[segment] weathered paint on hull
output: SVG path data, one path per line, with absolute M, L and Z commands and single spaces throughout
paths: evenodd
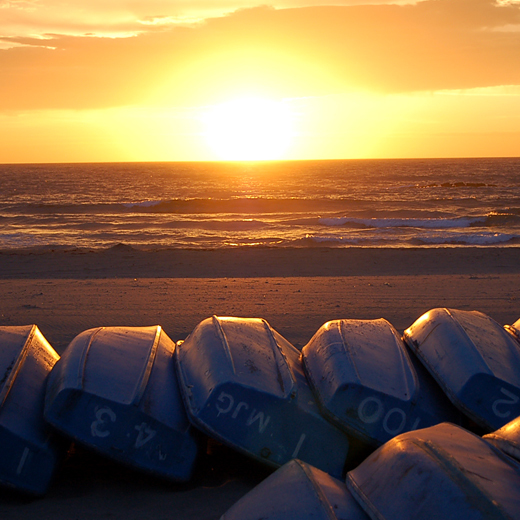
M 483 438 L 494 445 L 508 455 L 520 462 L 520 417 L 518 417 L 496 431 L 484 436 Z
M 511 325 L 505 325 L 504 327 L 506 330 L 508 332 L 518 341 L 520 342 L 520 319 Z
M 179 379 L 188 414 L 193 423 L 211 436 L 263 462 L 277 467 L 294 458 L 299 458 L 340 478 L 349 455 L 349 437 L 321 416 L 318 406 L 303 372 L 299 351 L 261 319 L 223 318 L 212 317 L 201 322 L 184 342 L 179 342 L 176 352 Z
M 520 517 L 520 465 L 481 438 L 455 425 L 444 423 L 433 427 L 400 435 L 387 443 L 371 455 L 360 466 L 347 474 L 347 485 L 358 502 L 373 520 L 490 520 L 512 520 Z
M 59 357 L 35 325 L 15 327 L 0 327 L 0 481 L 4 484 L 30 494 L 41 495 L 46 492 L 58 463 L 64 453 L 64 449 L 57 440 L 51 428 L 45 423 L 43 414 L 46 378 Z
M 324 414 L 346 431 L 375 446 L 379 446 L 400 433 L 437 424 L 444 421 L 458 422 L 459 414 L 430 376 L 408 352 L 401 338 L 391 324 L 384 319 L 372 320 L 344 320 L 331 321 L 324 324 L 302 350 L 304 365 L 309 380 Z
M 177 383 L 173 357 L 175 343 L 158 327 L 115 327 L 92 329 L 84 332 L 73 340 L 49 377 L 44 417 L 54 426 L 64 433 L 111 458 L 169 479 L 180 481 L 189 480 L 194 468 L 198 447 L 184 409 Z
M 433 309 L 418 319 L 404 334 L 405 340 L 457 408 L 487 431 L 496 430 L 520 414 L 520 346 L 504 328 L 487 316 L 479 312 L 444 309 Z
M 291 460 L 257 486 L 235 504 L 222 516 L 220 520 L 368 520 L 368 517 L 354 499 L 344 483 L 317 469 L 299 460 Z

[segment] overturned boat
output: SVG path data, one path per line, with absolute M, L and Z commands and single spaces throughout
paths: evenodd
M 201 322 L 184 342 L 179 342 L 175 351 L 180 385 L 190 420 L 210 436 L 267 464 L 277 467 L 294 458 L 299 458 L 337 477 L 341 477 L 346 463 L 351 465 L 351 460 L 362 457 L 363 450 L 351 446 L 350 438 L 322 416 L 303 371 L 299 351 L 262 319 L 222 317 L 215 316 Z
M 455 405 L 474 422 L 489 432 L 499 428 L 520 414 L 520 345 L 504 328 L 488 316 L 480 312 L 438 308 L 430 311 L 419 318 L 404 334 L 405 340 Z
M 67 435 L 109 457 L 155 474 L 178 481 L 188 481 L 193 471 L 198 449 L 197 443 L 185 412 L 177 383 L 173 357 L 175 344 L 162 330 L 160 326 L 146 327 L 104 327 L 87 330 L 76 337 L 67 348 L 49 376 L 45 406 L 45 417 L 49 423 Z
M 408 352 L 400 336 L 391 324 L 384 319 L 370 320 L 354 320 L 342 319 L 325 323 L 302 350 L 305 371 L 324 414 L 341 428 L 365 442 L 378 446 L 400 433 L 437 424 L 444 421 L 457 422 L 459 414 L 427 372 Z
M 302 520 L 368 520 L 368 516 L 357 503 L 344 483 L 317 469 L 299 460 L 295 459 L 285 464 L 232 506 L 220 519 L 225 520 Z
M 505 325 L 504 328 L 516 339 L 520 342 L 520 319 L 511 325 Z
M 403 434 L 390 441 L 371 455 L 359 466 L 347 474 L 347 485 L 358 502 L 373 520 L 413 520 L 422 519 L 463 520 L 515 519 L 520 518 L 520 464 L 478 436 L 452 424 L 444 423 L 433 427 Z
M 520 462 L 520 417 L 518 417 L 496 431 L 486 435 L 483 438 L 494 445 L 508 455 Z
M 49 485 L 57 465 L 64 451 L 50 427 L 45 423 L 43 414 L 46 378 L 59 357 L 44 337 L 36 325 L 0 327 L 0 482 L 23 492 L 38 495 L 44 494 Z

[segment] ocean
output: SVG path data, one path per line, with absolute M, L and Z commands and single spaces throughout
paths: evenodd
M 0 249 L 82 248 L 95 249 L 124 244 L 143 249 L 173 248 L 298 247 L 417 247 L 518 246 L 520 242 L 520 158 L 485 159 L 356 160 L 237 163 L 117 163 L 0 165 Z

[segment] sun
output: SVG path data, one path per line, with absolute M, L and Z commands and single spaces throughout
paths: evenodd
M 237 99 L 211 107 L 205 115 L 206 137 L 209 145 L 217 157 L 222 160 L 271 160 L 282 159 L 290 143 L 292 135 L 292 116 L 286 104 L 282 101 L 278 101 L 249 97 Z

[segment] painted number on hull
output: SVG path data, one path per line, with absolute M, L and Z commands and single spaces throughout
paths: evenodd
M 245 421 L 245 422 L 248 427 L 258 423 L 259 433 L 263 433 L 267 427 L 270 420 L 270 416 L 264 416 L 264 412 L 254 409 L 248 414 L 247 412 L 250 407 L 246 402 L 240 401 L 235 407 L 235 400 L 232 395 L 223 392 L 222 391 L 217 399 L 216 407 L 218 412 L 218 416 L 232 412 L 231 417 L 232 419 L 236 419 L 242 411 L 245 412 L 247 413 Z
M 96 419 L 91 424 L 91 435 L 94 437 L 98 437 L 103 438 L 108 437 L 111 433 L 109 429 L 110 424 L 116 422 L 117 417 L 114 411 L 108 407 L 103 407 L 96 410 L 95 415 Z M 157 432 L 150 427 L 147 423 L 143 422 L 139 425 L 135 425 L 134 428 L 138 433 L 134 446 L 136 449 L 140 448 L 154 438 Z
M 506 389 L 502 387 L 499 391 L 508 398 L 504 399 L 505 398 L 495 400 L 492 406 L 492 410 L 495 415 L 500 418 L 508 418 L 511 414 L 511 410 L 504 409 L 504 408 L 518 403 L 520 398 L 516 395 Z
M 141 425 L 137 425 L 133 428 L 139 432 L 134 447 L 136 448 L 140 448 L 152 439 L 156 435 L 156 431 L 150 428 L 144 421 Z
M 358 405 L 358 415 L 361 421 L 366 424 L 372 424 L 382 420 L 382 426 L 384 431 L 389 435 L 394 436 L 400 433 L 405 427 L 407 420 L 406 413 L 401 409 L 396 407 L 392 408 L 385 413 L 384 406 L 381 400 L 376 397 L 367 397 Z M 412 426 L 410 430 L 414 430 L 419 426 L 420 418 L 417 418 Z
M 25 465 L 27 461 L 27 459 L 30 453 L 29 447 L 25 447 L 24 449 L 21 457 L 16 471 L 16 475 L 20 475 L 22 472 Z
M 104 407 L 97 410 L 95 414 L 96 420 L 92 422 L 91 427 L 91 433 L 93 437 L 98 437 L 103 438 L 109 436 L 110 432 L 107 428 L 111 421 L 113 424 L 116 420 L 116 414 L 109 407 Z
M 254 409 L 249 413 L 250 405 L 243 401 L 238 402 L 235 406 L 235 400 L 233 396 L 225 392 L 221 392 L 217 399 L 216 408 L 218 412 L 217 416 L 229 414 L 232 419 L 236 419 L 240 417 L 248 427 L 252 426 L 257 423 L 259 433 L 262 434 L 266 429 L 270 421 L 270 416 L 265 416 L 263 412 Z M 302 433 L 297 442 L 291 458 L 296 458 L 300 452 L 306 438 L 306 434 Z

